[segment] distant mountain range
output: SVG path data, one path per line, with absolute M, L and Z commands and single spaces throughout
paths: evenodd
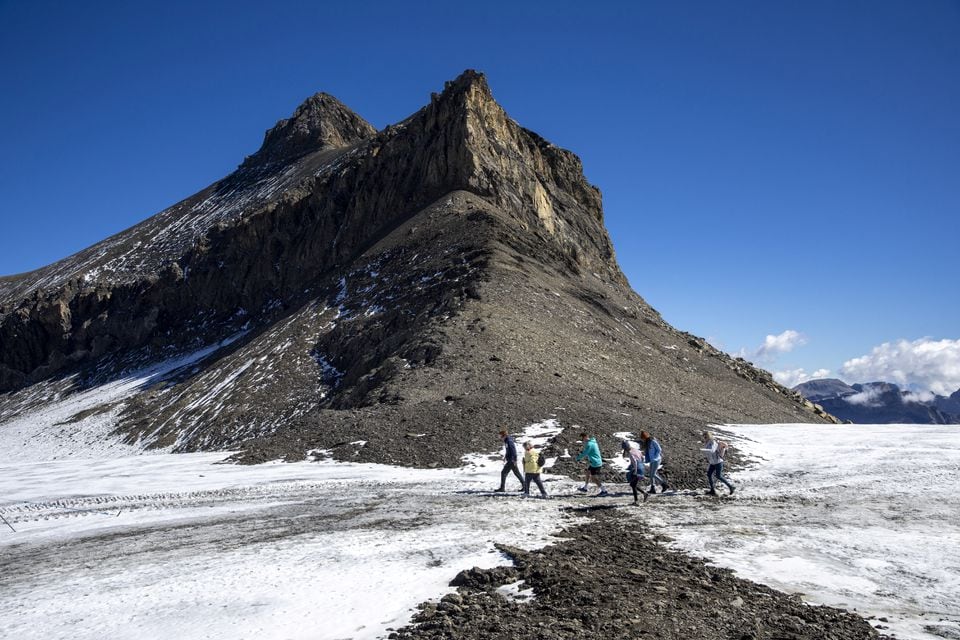
M 960 389 L 949 396 L 913 393 L 889 382 L 874 382 L 849 385 L 838 379 L 817 379 L 797 385 L 793 389 L 831 414 L 843 420 L 855 423 L 885 424 L 898 423 L 943 424 L 960 424 Z

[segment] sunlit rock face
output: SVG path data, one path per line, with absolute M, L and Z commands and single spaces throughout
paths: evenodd
M 100 410 L 132 444 L 188 450 L 242 447 L 248 460 L 301 456 L 317 447 L 353 459 L 454 467 L 463 452 L 485 450 L 497 429 L 553 417 L 598 433 L 610 451 L 613 432 L 651 430 L 667 445 L 675 480 L 698 474 L 699 456 L 689 442 L 707 423 L 830 421 L 830 416 L 743 360 L 730 358 L 703 340 L 673 328 L 629 286 L 618 265 L 604 224 L 600 191 L 585 179 L 579 158 L 515 123 L 494 99 L 484 75 L 467 70 L 407 119 L 378 132 L 332 96 L 317 93 L 267 133 L 263 145 L 231 175 L 149 219 L 45 269 L 0 279 L 0 420 L 41 407 L 52 398 L 92 388 L 136 370 L 202 351 L 207 355 L 188 366 L 170 369 Z M 343 444 L 359 440 L 370 442 L 360 450 Z

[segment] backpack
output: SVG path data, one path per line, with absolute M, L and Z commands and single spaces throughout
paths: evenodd
M 722 462 L 727 452 L 729 446 L 727 442 L 722 441 L 718 440 L 717 445 L 716 454 Z
M 545 466 L 546 462 L 546 459 L 544 454 L 541 450 L 538 455 L 537 462 L 537 466 L 541 468 Z

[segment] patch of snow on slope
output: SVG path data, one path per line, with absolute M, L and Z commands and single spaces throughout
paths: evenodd
M 139 451 L 140 447 L 122 443 L 120 437 L 112 434 L 127 399 L 143 388 L 201 360 L 215 351 L 239 338 L 243 334 L 239 334 L 194 352 L 155 364 L 108 383 L 64 395 L 39 406 L 12 416 L 0 423 L 0 450 L 7 461 L 40 460 L 53 460 L 65 457 L 100 458 L 106 456 L 130 455 Z M 25 396 L 40 393 L 45 383 L 39 383 L 33 387 L 16 392 Z

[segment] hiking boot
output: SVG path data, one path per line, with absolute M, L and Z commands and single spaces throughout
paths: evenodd
M 596 497 L 606 497 L 610 495 L 607 490 L 603 489 L 597 494 L 596 493 Z
M 545 499 L 543 500 L 549 499 L 549 496 L 547 494 L 543 494 L 538 497 L 541 499 Z
M 649 497 L 649 494 L 645 492 L 643 492 L 643 502 L 646 503 Z
M 652 486 L 649 490 L 648 493 L 649 494 L 655 494 L 656 492 L 656 488 Z
M 662 492 L 665 492 L 669 490 L 670 489 L 670 485 L 666 483 L 664 483 L 662 488 Z
M 504 492 L 505 490 L 505 489 L 501 487 L 494 490 L 494 492 Z
M 578 486 L 577 491 L 585 493 L 589 492 L 587 487 L 579 487 Z
M 717 496 L 718 495 L 715 490 L 709 490 L 705 492 L 705 495 Z
M 734 493 L 735 489 L 735 487 L 731 486 L 729 490 L 729 495 L 732 495 Z

